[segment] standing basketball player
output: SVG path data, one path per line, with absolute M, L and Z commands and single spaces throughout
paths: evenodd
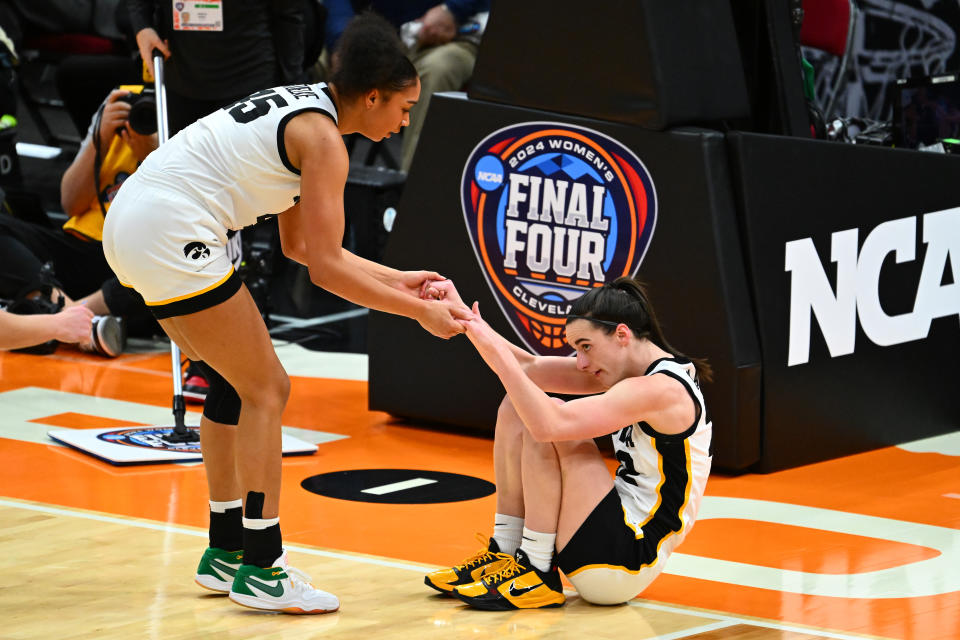
M 506 341 L 483 321 L 475 304 L 475 318 L 464 322 L 469 339 L 506 388 L 507 396 L 499 409 L 494 446 L 498 509 L 489 545 L 459 565 L 426 575 L 426 585 L 453 594 L 476 608 L 496 610 L 561 606 L 565 600 L 557 569 L 558 565 L 587 602 L 613 605 L 636 597 L 662 571 L 668 556 L 693 527 L 711 465 L 709 449 L 712 431 L 698 383 L 698 375 L 709 380 L 710 370 L 704 361 L 692 361 L 673 349 L 665 339 L 644 288 L 633 279 L 619 278 L 576 299 L 566 322 L 566 338 L 577 357 L 536 357 Z M 619 466 L 612 479 L 593 437 L 611 434 Z M 460 299 L 450 283 L 432 283 L 429 290 L 436 297 Z M 597 394 L 563 403 L 544 392 L 581 395 Z
M 138 290 L 169 336 L 193 362 L 202 363 L 210 383 L 201 423 L 201 444 L 210 493 L 210 545 L 200 563 L 195 580 L 203 587 L 226 593 L 237 603 L 258 609 L 320 614 L 339 609 L 337 597 L 314 588 L 303 574 L 288 566 L 279 528 L 279 497 L 281 482 L 281 418 L 290 386 L 253 299 L 236 274 L 226 253 L 227 231 L 254 224 L 262 214 L 278 213 L 283 254 L 307 266 L 312 282 L 357 304 L 413 318 L 434 335 L 447 338 L 465 330 L 456 320 L 472 315 L 460 302 L 421 300 L 421 288 L 439 275 L 428 271 L 402 272 L 362 259 L 342 249 L 344 226 L 343 193 L 350 161 L 341 136 L 355 131 L 377 141 L 407 126 L 409 109 L 419 100 L 419 80 L 394 31 L 384 20 L 368 14 L 356 19 L 345 32 L 339 50 L 339 65 L 328 84 L 286 86 L 260 91 L 190 125 L 156 150 L 124 184 L 113 203 L 103 231 L 104 254 L 121 282 Z

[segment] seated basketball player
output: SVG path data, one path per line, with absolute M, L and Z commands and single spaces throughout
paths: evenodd
M 121 282 L 139 291 L 165 331 L 193 362 L 202 362 L 210 384 L 201 421 L 201 445 L 210 493 L 210 544 L 199 565 L 195 581 L 207 588 L 228 594 L 231 600 L 251 608 L 298 613 L 323 613 L 339 609 L 337 597 L 313 587 L 305 576 L 288 565 L 279 527 L 279 498 L 281 483 L 281 418 L 291 386 L 253 299 L 234 271 L 226 251 L 227 231 L 254 224 L 263 213 L 277 213 L 283 254 L 307 266 L 314 283 L 357 304 L 410 317 L 436 336 L 448 338 L 465 330 L 457 319 L 472 316 L 462 303 L 421 299 L 422 286 L 440 276 L 428 271 L 401 272 L 357 257 L 342 248 L 344 225 L 343 194 L 350 161 L 341 135 L 356 132 L 378 141 L 407 126 L 409 109 L 419 99 L 419 79 L 394 30 L 383 20 L 367 14 L 352 22 L 341 39 L 337 66 L 329 84 L 295 85 L 264 90 L 197 121 L 160 146 L 120 188 L 103 229 L 104 254 Z
M 566 321 L 566 339 L 577 357 L 537 357 L 513 345 L 488 327 L 474 304 L 474 318 L 463 322 L 471 342 L 508 391 L 497 417 L 494 448 L 498 508 L 489 545 L 459 565 L 426 575 L 426 584 L 442 592 L 451 593 L 475 608 L 496 610 L 561 606 L 565 600 L 557 567 L 562 570 L 584 600 L 597 604 L 620 604 L 640 594 L 662 570 L 669 555 L 688 533 L 697 514 L 711 464 L 710 449 L 711 431 L 697 377 L 709 380 L 711 372 L 705 361 L 686 358 L 666 341 L 644 288 L 633 279 L 619 278 L 576 299 Z M 610 433 L 620 466 L 612 477 L 593 439 Z M 460 300 L 450 282 L 432 283 L 428 292 L 435 297 Z M 589 396 L 565 402 L 549 397 L 546 392 Z

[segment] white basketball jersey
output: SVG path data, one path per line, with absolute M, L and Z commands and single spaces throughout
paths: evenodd
M 654 537 L 658 546 L 666 537 L 675 537 L 671 548 L 680 542 L 690 529 L 698 511 L 711 465 L 710 447 L 712 428 L 698 384 L 694 365 L 686 359 L 664 358 L 653 363 L 646 375 L 669 375 L 684 384 L 697 408 L 695 423 L 683 433 L 672 435 L 657 433 L 645 422 L 635 423 L 612 435 L 615 453 L 620 465 L 616 473 L 615 487 L 621 499 L 627 522 L 637 533 L 637 537 Z
M 325 83 L 283 86 L 257 92 L 234 104 L 218 110 L 185 128 L 149 156 L 135 174 L 169 189 L 177 191 L 198 202 L 228 229 L 237 229 L 254 224 L 259 216 L 280 213 L 293 205 L 300 194 L 300 171 L 289 162 L 284 143 L 284 128 L 291 118 L 306 111 L 315 111 L 327 115 L 336 125 L 338 116 L 331 92 Z

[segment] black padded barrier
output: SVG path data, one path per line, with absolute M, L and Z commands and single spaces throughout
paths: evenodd
M 807 138 L 812 137 L 808 112 L 803 86 L 803 76 L 793 32 L 789 0 L 731 0 L 729 4 L 733 15 L 750 103 L 751 118 L 732 123 L 734 129 L 763 133 L 795 136 Z
M 946 155 L 735 132 L 729 138 L 739 197 L 749 270 L 763 357 L 763 447 L 760 470 L 769 471 L 828 459 L 950 432 L 960 427 L 960 398 L 952 368 L 960 350 L 960 198 L 957 188 L 960 158 Z
M 647 282 L 670 341 L 683 352 L 710 358 L 717 377 L 703 389 L 714 425 L 714 461 L 717 469 L 773 471 L 945 433 L 960 427 L 960 397 L 949 368 L 960 351 L 960 198 L 955 187 L 960 158 L 809 140 L 787 5 L 775 0 L 739 0 L 731 5 L 719 2 L 621 1 L 594 6 L 545 0 L 508 3 L 495 1 L 468 99 L 439 95 L 433 100 L 385 255 L 385 263 L 403 269 L 432 268 L 451 278 L 469 300 L 477 299 L 490 325 L 516 343 L 561 345 L 547 323 L 524 332 L 523 310 L 503 303 L 524 277 L 531 292 L 539 275 L 516 266 L 507 285 L 490 277 L 492 263 L 507 264 L 505 244 L 489 244 L 508 209 L 492 211 L 469 231 L 464 211 L 503 201 L 508 162 L 528 140 L 550 140 L 545 129 L 586 131 L 586 140 L 644 165 L 632 184 L 657 195 L 656 224 L 644 232 L 638 276 Z M 400 416 L 492 430 L 503 389 L 463 336 L 444 343 L 408 320 L 372 312 L 370 319 L 370 407 Z M 677 129 L 692 122 L 796 136 Z M 734 26 L 745 54 L 753 115 L 749 114 Z M 545 163 L 538 180 L 569 169 L 569 158 Z M 476 251 L 477 229 L 485 229 L 493 262 Z M 464 175 L 475 176 L 472 193 L 461 187 Z
M 570 0 L 494 0 L 468 93 L 472 98 L 639 125 L 652 129 L 746 117 L 750 110 L 734 24 L 729 3 L 715 0 L 679 1 L 653 0 L 608 0 L 591 4 Z

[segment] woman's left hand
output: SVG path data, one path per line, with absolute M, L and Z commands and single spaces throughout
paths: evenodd
M 443 276 L 431 271 L 401 271 L 396 286 L 406 293 L 415 297 L 424 298 L 424 292 L 429 284 L 434 281 L 440 281 L 444 280 Z

